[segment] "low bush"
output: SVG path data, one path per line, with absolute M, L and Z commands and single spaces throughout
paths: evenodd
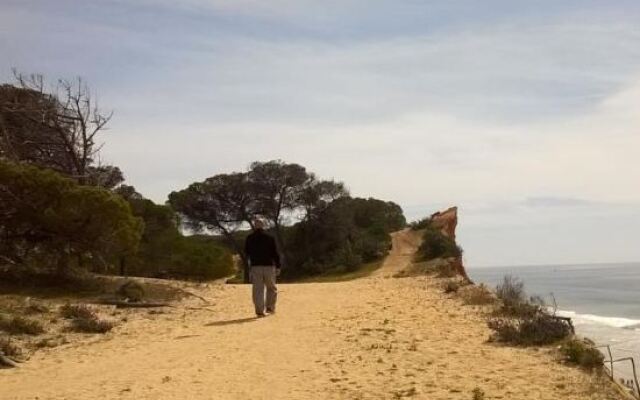
M 524 288 L 524 283 L 516 277 L 509 275 L 505 275 L 502 282 L 496 286 L 496 295 L 503 303 L 504 307 L 511 307 L 526 302 L 526 296 Z
M 464 291 L 461 292 L 461 296 L 463 300 L 466 305 L 484 305 L 491 304 L 495 302 L 495 298 L 491 291 L 483 284 L 478 285 L 470 285 L 466 287 Z
M 71 305 L 67 304 L 60 309 L 61 314 L 64 318 L 71 319 L 71 330 L 78 332 L 89 333 L 105 333 L 111 330 L 115 326 L 112 322 L 100 319 L 93 309 L 85 305 Z
M 19 357 L 23 355 L 23 349 L 17 345 L 11 342 L 10 338 L 0 338 L 0 353 L 4 354 L 4 355 L 12 358 Z
M 82 304 L 78 305 L 65 304 L 60 309 L 60 314 L 63 318 L 68 319 L 88 319 L 97 318 L 96 314 L 92 309 L 87 306 Z
M 77 332 L 90 333 L 106 333 L 113 329 L 114 325 L 115 326 L 113 322 L 102 320 L 96 317 L 97 318 L 83 319 L 74 319 L 72 322 L 72 330 Z
M 409 225 L 411 229 L 412 230 L 416 231 L 424 229 L 431 226 L 431 217 L 427 217 L 420 220 L 412 222 Z
M 49 309 L 46 305 L 37 303 L 33 303 L 26 306 L 24 310 L 25 314 L 39 314 L 48 313 Z
M 444 286 L 444 292 L 447 294 L 453 293 L 457 293 L 460 287 L 460 285 L 455 281 L 448 281 Z
M 45 329 L 42 323 L 39 321 L 18 316 L 6 317 L 8 316 L 0 316 L 0 330 L 10 334 L 17 334 L 36 335 L 44 333 Z
M 544 300 L 538 296 L 533 296 L 528 299 L 524 288 L 524 283 L 516 277 L 509 275 L 505 275 L 502 282 L 496 286 L 496 295 L 501 301 L 502 305 L 498 313 L 505 316 L 515 317 L 532 318 L 542 312 L 544 307 Z
M 572 332 L 571 327 L 567 321 L 557 318 L 544 312 L 542 312 L 532 317 L 516 318 L 493 318 L 488 321 L 488 325 L 495 333 L 491 340 L 525 346 L 534 345 L 545 345 L 552 344 L 571 336 Z
M 484 400 L 485 398 L 485 394 L 483 390 L 476 386 L 472 392 L 472 400 Z
M 576 364 L 586 369 L 600 369 L 603 367 L 604 357 L 602 353 L 591 344 L 583 340 L 573 339 L 563 344 L 560 349 L 566 360 L 571 363 Z
M 438 258 L 460 257 L 462 254 L 462 249 L 456 244 L 455 240 L 444 235 L 436 228 L 429 226 L 425 230 L 422 239 L 422 243 L 419 248 L 417 254 L 418 259 L 423 261 Z

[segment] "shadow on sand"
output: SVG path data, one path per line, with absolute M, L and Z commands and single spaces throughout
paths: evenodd
M 258 319 L 257 317 L 249 317 L 245 318 L 235 319 L 230 320 L 226 320 L 211 322 L 204 325 L 206 326 L 222 326 L 247 323 L 254 321 Z

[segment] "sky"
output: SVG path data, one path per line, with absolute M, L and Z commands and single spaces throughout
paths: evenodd
M 640 261 L 640 3 L 636 0 L 520 0 L 366 0 L 181 0 L 0 0 L 0 82 L 12 82 L 12 67 L 24 73 L 41 73 L 48 79 L 84 77 L 105 109 L 115 114 L 103 139 L 102 162 L 121 166 L 129 183 L 154 201 L 163 203 L 170 192 L 216 174 L 246 169 L 252 161 L 278 159 L 302 164 L 321 177 L 345 181 L 353 196 L 372 197 L 399 202 L 410 221 L 452 205 L 459 206 L 458 240 L 464 249 L 467 267 Z

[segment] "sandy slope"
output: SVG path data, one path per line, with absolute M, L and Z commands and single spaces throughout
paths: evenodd
M 283 399 L 389 399 L 407 397 L 422 399 L 471 399 L 475 386 L 484 390 L 487 399 L 574 399 L 607 398 L 585 374 L 555 363 L 546 351 L 506 348 L 485 343 L 489 332 L 475 310 L 443 295 L 432 277 L 392 278 L 392 274 L 409 263 L 418 240 L 411 232 L 400 232 L 394 236 L 394 250 L 381 270 L 371 277 L 350 282 L 281 285 L 278 315 L 262 319 L 252 319 L 249 286 L 211 285 L 201 292 L 215 304 L 208 309 L 190 310 L 185 307 L 198 305 L 196 299 L 164 314 L 131 320 L 106 337 L 87 344 L 63 347 L 39 352 L 21 370 L 0 370 L 0 398 L 5 399 Z

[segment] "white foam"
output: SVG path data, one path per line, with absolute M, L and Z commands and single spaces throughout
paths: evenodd
M 640 320 L 617 317 L 608 317 L 589 314 L 579 314 L 573 311 L 563 311 L 559 310 L 557 314 L 564 317 L 570 317 L 576 325 L 583 324 L 596 324 L 619 328 L 627 328 L 632 329 L 633 327 L 637 331 L 639 330 L 638 326 L 640 326 Z

